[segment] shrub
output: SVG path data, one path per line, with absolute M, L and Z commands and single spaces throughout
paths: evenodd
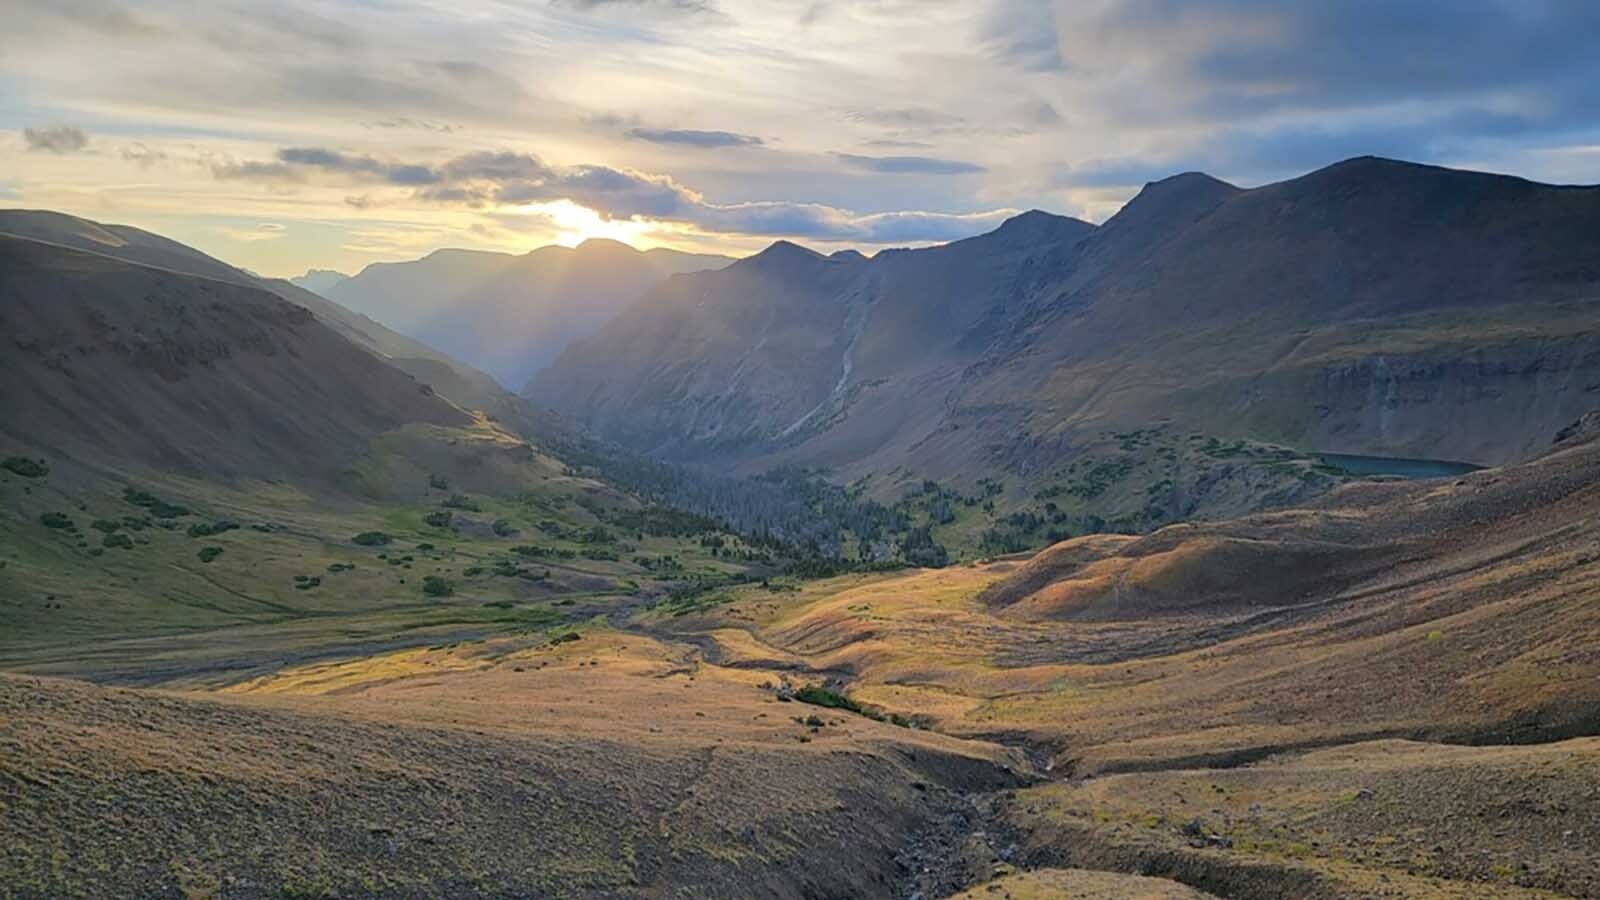
M 0 466 L 13 473 L 22 477 L 33 478 L 42 478 L 49 474 L 50 468 L 47 461 L 43 459 L 36 460 L 18 456 L 4 458 Z
M 76 526 L 73 520 L 65 514 L 57 512 L 48 512 L 41 514 L 39 521 L 45 528 L 68 530 L 75 530 Z
M 820 685 L 807 685 L 794 692 L 794 700 L 826 708 L 846 710 L 881 722 L 884 718 L 878 711 L 864 707 L 848 697 L 844 695 Z
M 240 526 L 234 522 L 226 520 L 220 520 L 213 523 L 197 523 L 187 528 L 187 535 L 193 538 L 218 535 L 233 530 L 237 530 Z
M 198 551 L 197 556 L 202 563 L 209 563 L 224 553 L 224 548 L 217 546 L 207 546 L 202 548 Z
M 465 495 L 457 493 L 452 495 L 440 504 L 447 508 L 458 509 L 475 512 L 480 510 L 479 506 L 469 497 Z
M 384 546 L 389 544 L 393 538 L 381 531 L 367 531 L 357 535 L 352 539 L 354 543 L 363 546 Z
M 431 488 L 441 490 L 449 490 L 449 482 L 446 477 L 438 474 L 431 474 L 429 478 L 429 483 Z
M 550 643 L 552 646 L 577 641 L 581 639 L 581 635 L 576 632 L 567 632 L 551 636 Z
M 326 570 L 330 573 L 336 573 L 355 570 L 354 564 L 336 562 L 329 565 Z
M 447 528 L 451 527 L 453 521 L 453 517 L 451 513 L 447 511 L 439 511 L 426 514 L 423 520 L 426 525 L 436 528 Z
M 149 509 L 152 515 L 161 519 L 169 519 L 191 515 L 191 511 L 182 505 L 169 503 L 145 491 L 128 486 L 124 491 L 124 500 L 131 504 Z
M 454 593 L 453 586 L 443 577 L 435 575 L 428 575 L 423 578 L 422 592 L 426 595 L 434 597 L 445 597 L 450 596 Z
M 294 585 L 295 589 L 305 591 L 316 587 L 321 584 L 321 578 L 317 576 L 296 575 L 294 579 L 297 584 Z
M 106 533 L 102 540 L 102 546 L 108 548 L 116 547 L 126 549 L 132 549 L 133 545 L 133 541 L 129 535 L 122 533 Z
M 97 519 L 91 523 L 91 527 L 107 534 L 117 531 L 122 527 L 122 523 L 115 521 L 101 519 Z
M 501 537 L 509 537 L 516 534 L 519 531 L 513 526 L 511 522 L 505 519 L 496 519 L 492 526 L 492 530 L 495 535 Z

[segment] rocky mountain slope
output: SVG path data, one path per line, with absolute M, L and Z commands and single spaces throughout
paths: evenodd
M 381 320 L 400 331 L 486 371 L 506 385 L 519 387 L 550 362 L 572 341 L 592 333 L 615 314 L 670 274 L 719 268 L 731 261 L 727 258 L 658 249 L 642 252 L 612 240 L 590 240 L 574 248 L 547 246 L 522 255 L 464 250 L 440 250 L 413 262 L 371 264 L 356 275 L 329 287 L 324 294 L 344 306 Z
M 1185 174 L 1152 184 L 1100 228 L 1032 212 L 988 235 L 939 248 L 830 260 L 782 243 L 728 270 L 671 281 L 563 356 L 528 393 L 633 446 L 674 458 L 714 458 L 756 470 L 780 463 L 826 466 L 845 479 L 900 469 L 920 477 L 970 479 L 996 471 L 1038 481 L 1114 433 L 1155 425 L 1230 440 L 1248 437 L 1318 451 L 1500 463 L 1527 456 L 1546 435 L 1594 405 L 1600 383 L 1600 189 L 1540 185 L 1512 178 L 1361 157 L 1282 183 L 1244 190 L 1203 175 Z

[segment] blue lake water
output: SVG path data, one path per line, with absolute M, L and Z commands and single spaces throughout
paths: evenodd
M 1479 470 L 1485 467 L 1469 463 L 1445 460 L 1415 459 L 1328 453 L 1319 455 L 1320 460 L 1325 464 L 1339 468 L 1355 475 L 1385 475 L 1416 479 L 1455 476 Z

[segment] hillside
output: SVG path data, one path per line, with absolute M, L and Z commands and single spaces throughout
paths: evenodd
M 467 425 L 471 418 L 424 386 L 348 342 L 304 309 L 257 288 L 127 263 L 111 257 L 0 235 L 0 267 L 7 275 L 0 289 L 0 330 L 10 348 L 0 398 L 3 437 L 10 451 L 89 460 L 114 468 L 141 465 L 220 477 L 326 473 L 364 453 L 374 436 L 408 423 Z
M 507 428 L 528 425 L 566 439 L 570 432 L 551 417 L 501 424 L 486 414 L 469 413 L 274 292 L 0 234 L 0 338 L 9 348 L 0 387 L 0 657 L 7 665 L 140 680 L 271 667 L 284 661 L 555 625 L 679 589 L 690 594 L 778 566 L 769 547 L 755 548 L 708 519 L 662 509 L 608 482 L 583 475 Z
M 574 248 L 550 245 L 521 255 L 468 250 L 440 250 L 416 261 L 374 264 L 328 288 L 325 295 L 341 304 L 372 317 L 493 375 L 502 384 L 518 387 L 553 360 L 569 342 L 588 335 L 647 290 L 672 274 L 719 268 L 730 259 L 659 249 L 642 252 L 612 240 L 590 240 Z
M 1293 450 L 1504 463 L 1536 452 L 1541 436 L 1586 412 L 1600 386 L 1600 271 L 1588 262 L 1600 254 L 1600 189 L 1555 186 L 1363 157 L 1286 182 L 1246 190 L 1194 173 L 1153 183 L 1100 228 L 1038 213 L 1021 216 L 991 234 L 936 249 L 890 252 L 844 264 L 778 245 L 745 265 L 670 283 L 567 352 L 527 393 L 636 448 L 679 459 L 710 458 L 755 472 L 776 464 L 819 465 L 846 481 L 876 472 L 901 486 L 927 477 L 965 484 L 990 476 L 1033 489 L 1064 484 L 1072 461 L 1120 466 L 1115 435 L 1161 429 L 1172 453 L 1190 436 L 1223 442 L 1258 440 Z M 1188 515 L 1238 514 L 1246 505 L 1190 507 Z M 1101 504 L 1090 511 L 1119 516 L 1139 508 Z M 1265 493 L 1295 496 L 1285 483 L 1267 478 Z M 1169 472 L 1146 481 L 1139 489 L 1187 477 Z M 762 265 L 771 254 L 795 258 L 792 265 Z M 795 321 L 809 329 L 791 338 L 785 326 Z
M 129 226 L 103 224 L 55 212 L 30 210 L 0 210 L 0 232 L 104 255 L 134 263 L 241 285 L 262 288 L 314 313 L 321 322 L 356 345 L 373 352 L 463 407 L 474 409 L 503 407 L 510 401 L 491 377 L 393 330 L 368 317 L 353 312 L 304 287 L 285 280 L 258 278 L 176 241 Z
M 1563 431 L 1559 443 L 1528 463 L 1444 480 L 1352 483 L 1307 506 L 1214 523 L 1173 525 L 1146 536 L 1093 536 L 1062 543 L 1027 559 L 810 584 L 784 595 L 747 588 L 718 608 L 669 620 L 643 612 L 639 621 L 708 645 L 707 657 L 727 666 L 826 683 L 854 703 L 946 733 L 1029 747 L 1057 782 L 1007 795 L 978 810 L 954 842 L 988 836 L 973 853 L 990 854 L 1014 840 L 1012 863 L 1027 869 L 1077 866 L 1163 876 L 1226 897 L 1424 897 L 1591 896 L 1600 882 L 1592 851 L 1595 794 L 1577 788 L 1600 767 L 1600 681 L 1600 529 L 1600 418 L 1598 413 Z

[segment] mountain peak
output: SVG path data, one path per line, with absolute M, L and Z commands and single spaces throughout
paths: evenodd
M 585 239 L 575 248 L 580 254 L 593 255 L 635 254 L 640 251 L 624 242 L 609 238 L 598 237 Z
M 778 240 L 760 252 L 741 261 L 748 264 L 765 267 L 795 265 L 825 259 L 822 255 L 787 240 Z
M 1202 172 L 1189 171 L 1148 183 L 1105 225 L 1120 228 L 1163 228 L 1195 221 L 1210 212 L 1227 199 L 1242 192 L 1240 188 Z

